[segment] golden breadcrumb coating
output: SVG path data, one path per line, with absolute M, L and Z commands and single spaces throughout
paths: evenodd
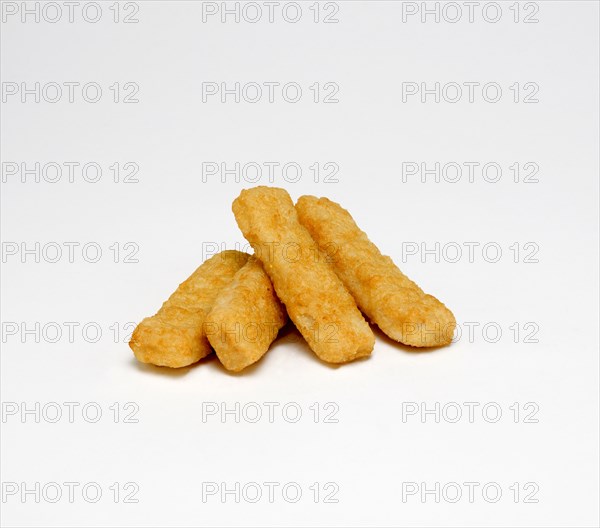
M 276 296 L 272 285 L 259 260 L 252 256 L 244 267 L 238 271 L 231 282 L 220 291 L 214 305 L 205 321 L 205 331 L 209 341 L 223 365 L 228 370 L 238 372 L 259 360 L 267 351 L 270 345 L 276 339 L 279 329 L 286 323 L 287 315 L 284 308 Z
M 144 318 L 133 332 L 129 345 L 139 361 L 160 366 L 181 367 L 193 364 L 209 354 L 212 350 L 205 334 L 203 322 L 213 305 L 218 294 L 232 279 L 238 270 L 246 264 L 249 256 L 245 253 L 227 250 L 220 253 L 207 260 L 185 281 L 177 289 L 162 306 L 155 316 Z
M 451 342 L 456 324 L 454 315 L 444 304 L 434 297 L 423 292 L 418 286 L 402 273 L 389 257 L 382 255 L 378 249 L 358 227 L 349 213 L 338 204 L 326 198 L 317 198 L 313 196 L 301 196 L 296 204 L 299 220 L 308 230 L 321 249 L 327 253 L 334 270 L 353 296 L 361 310 L 391 338 L 404 344 L 419 347 L 445 345 Z
M 284 189 L 260 186 L 242 192 L 234 202 L 232 208 L 241 231 L 254 249 L 256 256 L 262 261 L 264 269 L 269 276 L 278 296 L 285 306 L 290 318 L 319 358 L 330 363 L 341 363 L 370 355 L 374 345 L 374 335 L 352 298 L 332 269 L 321 256 L 315 243 L 306 229 L 300 225 L 292 200 Z

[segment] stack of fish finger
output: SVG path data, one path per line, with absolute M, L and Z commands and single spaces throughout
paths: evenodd
M 425 292 L 401 272 L 389 257 L 383 255 L 356 224 L 350 214 L 338 204 L 326 198 L 302 195 L 295 205 L 285 189 L 261 186 L 240 192 L 232 207 L 239 228 L 254 250 L 254 255 L 228 249 L 207 260 L 176 290 L 155 315 L 142 320 L 132 334 L 130 346 L 139 362 L 174 368 L 191 365 L 215 351 L 224 368 L 237 372 L 258 361 L 268 350 L 289 317 L 316 355 L 325 362 L 340 364 L 371 355 L 376 338 L 365 316 L 393 340 L 415 347 L 432 347 L 450 344 L 456 325 L 454 315 L 441 301 Z

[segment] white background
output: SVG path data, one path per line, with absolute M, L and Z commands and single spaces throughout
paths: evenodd
M 2 106 L 2 403 L 2 482 L 19 486 L 2 504 L 2 526 L 598 526 L 598 3 L 553 1 L 521 4 L 517 23 L 513 2 L 501 2 L 501 19 L 491 24 L 476 7 L 472 23 L 463 2 L 461 20 L 451 24 L 452 10 L 422 18 L 398 1 L 338 1 L 337 23 L 315 23 L 313 2 L 302 2 L 302 20 L 289 24 L 277 8 L 273 24 L 263 19 L 255 24 L 214 15 L 202 22 L 202 2 L 137 1 L 136 23 L 113 22 L 112 2 L 101 2 L 102 19 L 89 24 L 77 7 L 73 24 L 63 3 L 63 18 L 55 23 L 12 15 L 2 22 L 1 76 L 4 83 L 98 83 L 104 89 L 99 103 L 87 103 L 77 88 L 72 104 L 65 93 L 57 103 L 9 94 Z M 174 372 L 137 364 L 126 343 L 131 324 L 152 313 L 202 261 L 211 242 L 231 248 L 244 243 L 231 212 L 231 201 L 252 182 L 203 175 L 202 163 L 297 162 L 304 170 L 296 183 L 278 173 L 272 183 L 264 172 L 258 183 L 286 187 L 294 199 L 306 193 L 330 197 L 350 210 L 362 230 L 413 279 L 452 308 L 463 331 L 457 342 L 442 350 L 415 352 L 392 342 L 379 333 L 372 358 L 336 368 L 322 364 L 289 327 L 261 362 L 240 375 L 228 374 L 214 358 Z M 218 95 L 202 102 L 202 83 L 295 82 L 303 87 L 302 99 L 293 105 L 275 91 L 275 102 L 221 102 Z M 404 163 L 497 163 L 503 170 L 498 183 L 485 182 L 480 169 L 454 183 L 402 173 Z M 72 184 L 65 170 L 57 183 L 10 173 L 11 164 L 64 163 L 97 163 L 103 168 L 100 181 L 88 184 L 77 170 Z M 466 89 L 458 103 L 403 95 L 403 82 L 420 84 L 480 82 L 470 103 Z M 232 495 L 201 497 L 206 481 L 233 488 L 237 484 L 279 482 L 272 504 L 265 495 L 255 504 Z M 255 401 L 266 413 L 258 423 L 201 413 L 208 402 L 241 407 Z M 311 84 L 338 83 L 337 103 L 314 103 Z M 114 183 L 110 165 L 138 163 L 137 183 Z M 137 103 L 114 103 L 113 83 L 137 83 Z M 64 495 L 57 503 L 21 491 L 60 482 Z M 308 169 L 316 162 L 338 164 L 337 182 L 324 182 Z M 336 483 L 336 503 L 314 502 L 312 484 Z M 538 102 L 515 102 L 514 83 L 536 83 Z M 536 182 L 515 183 L 511 165 L 537 164 Z M 328 401 L 335 403 L 337 423 L 315 422 L 311 404 L 323 410 Z M 436 423 L 434 415 L 406 415 L 411 403 L 448 410 Z M 98 263 L 85 262 L 80 248 L 91 241 L 103 249 Z M 81 487 L 95 481 L 104 493 L 96 504 L 82 498 Z M 81 408 L 90 401 L 104 411 L 97 424 L 82 419 Z M 304 493 L 296 504 L 282 498 L 281 487 L 296 482 Z M 419 491 L 459 483 L 464 495 L 453 504 L 455 490 L 422 496 Z M 484 100 L 480 85 L 499 84 L 503 93 L 496 104 Z M 301 420 L 290 424 L 280 412 L 289 401 L 303 409 Z M 503 490 L 499 502 L 488 502 L 480 491 L 489 482 Z M 123 485 L 137 484 L 136 503 L 123 503 Z M 123 423 L 126 402 L 137 404 L 136 423 Z M 51 401 L 65 412 L 57 423 L 50 423 Z M 452 401 L 464 411 L 460 421 L 451 424 Z M 409 255 L 411 247 L 436 249 L 440 253 Z M 20 414 L 38 404 L 50 416 Z M 71 424 L 63 402 L 78 403 Z M 263 402 L 278 403 L 272 424 Z M 418 483 L 419 494 L 402 497 L 410 482 Z M 46 256 L 20 252 L 39 243 Z M 79 482 L 71 504 L 65 482 Z M 78 243 L 71 263 L 64 242 Z M 478 483 L 471 503 L 464 482 Z M 110 488 L 116 481 L 122 489 L 117 504 Z M 58 262 L 51 263 L 57 243 L 64 251 Z M 123 262 L 133 246 L 139 248 L 133 262 Z M 472 424 L 464 401 L 476 406 Z M 116 402 L 121 411 L 117 421 L 109 407 Z M 77 324 L 71 341 L 65 323 Z M 465 243 L 477 244 L 470 259 Z M 535 487 L 534 503 L 523 498 Z M 320 6 L 321 17 L 335 8 Z M 522 22 L 532 12 L 537 23 Z M 503 416 L 491 423 L 498 406 Z M 94 344 L 94 327 L 103 333 Z M 521 491 L 515 503 L 514 482 Z

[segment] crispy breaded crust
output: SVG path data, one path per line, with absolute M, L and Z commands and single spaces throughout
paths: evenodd
M 245 265 L 249 256 L 245 253 L 227 250 L 220 253 L 207 260 L 185 281 L 177 289 L 162 306 L 155 316 L 144 318 L 133 332 L 129 345 L 139 361 L 160 366 L 181 367 L 193 364 L 209 354 L 212 350 L 205 334 L 203 324 L 216 299 L 217 295 L 232 279 L 237 271 Z
M 259 360 L 267 351 L 270 345 L 276 339 L 279 329 L 286 323 L 287 315 L 283 306 L 275 294 L 273 287 L 259 260 L 252 255 L 246 264 L 237 272 L 232 281 L 220 291 L 213 307 L 208 315 L 204 324 L 207 337 L 224 367 L 229 370 L 238 372 Z
M 456 324 L 454 315 L 444 304 L 434 297 L 423 292 L 416 284 L 403 274 L 388 256 L 382 255 L 378 249 L 358 227 L 349 213 L 338 204 L 326 198 L 317 198 L 313 196 L 301 196 L 296 204 L 299 220 L 308 230 L 321 249 L 327 253 L 337 274 L 353 296 L 361 310 L 391 338 L 405 344 L 418 347 L 445 345 L 451 342 Z
M 326 362 L 341 363 L 371 354 L 374 344 L 374 335 L 352 298 L 330 266 L 320 257 L 317 246 L 306 229 L 300 225 L 292 200 L 284 189 L 260 186 L 243 191 L 233 203 L 233 211 L 240 229 L 255 251 L 255 255 L 261 260 L 278 296 L 285 306 L 290 317 L 317 356 Z

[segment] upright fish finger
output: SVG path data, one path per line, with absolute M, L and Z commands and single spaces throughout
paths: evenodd
M 245 265 L 249 256 L 245 253 L 227 250 L 220 253 L 207 260 L 185 281 L 177 289 L 154 316 L 143 319 L 134 330 L 129 345 L 140 362 L 169 367 L 183 367 L 194 363 L 211 353 L 212 350 L 206 336 L 203 323 L 213 305 L 218 294 L 233 278 L 237 271 Z
M 349 213 L 338 204 L 328 199 L 311 196 L 301 196 L 296 205 L 299 221 L 305 226 L 321 249 L 329 255 L 331 263 L 337 274 L 353 296 L 361 310 L 391 338 L 405 344 L 418 347 L 445 345 L 451 342 L 456 324 L 454 315 L 442 302 L 428 294 L 402 273 L 389 257 L 381 254 L 379 250 L 358 227 Z
M 205 330 L 209 341 L 224 367 L 229 370 L 238 372 L 259 360 L 266 352 L 287 319 L 286 311 L 275 294 L 273 287 L 259 260 L 252 255 L 248 261 L 236 274 L 231 282 L 222 289 L 205 321 Z
M 260 186 L 242 192 L 232 205 L 236 220 L 242 232 L 254 249 L 256 255 L 262 262 L 279 298 L 284 304 L 291 319 L 317 356 L 326 362 L 341 363 L 371 354 L 374 344 L 374 335 L 352 298 L 333 270 L 321 257 L 315 243 L 306 229 L 300 225 L 292 200 L 284 189 Z

